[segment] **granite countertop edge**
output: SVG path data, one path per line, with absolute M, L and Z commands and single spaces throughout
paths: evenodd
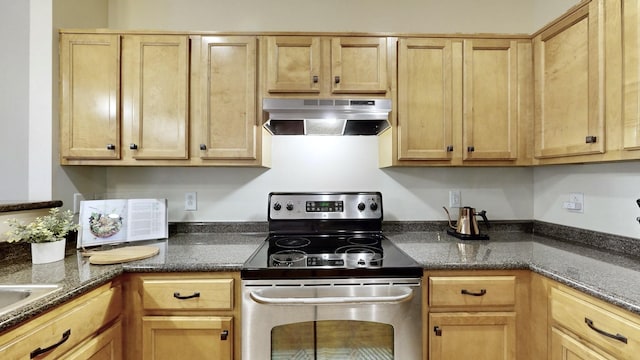
M 82 281 L 78 276 L 69 276 L 62 281 L 62 289 L 15 310 L 0 315 L 0 331 L 7 330 L 47 311 L 73 298 L 83 294 L 115 279 L 124 273 L 195 272 L 240 271 L 252 248 L 257 249 L 264 239 L 264 234 L 243 234 L 216 234 L 215 237 L 231 239 L 223 243 L 211 245 L 217 250 L 230 248 L 232 250 L 237 241 L 244 247 L 241 255 L 229 260 L 210 262 L 169 260 L 159 264 L 154 264 L 141 260 L 123 264 L 91 266 L 92 274 Z M 430 262 L 422 260 L 410 254 L 426 270 L 529 270 L 539 274 L 634 313 L 640 315 L 640 302 L 623 294 L 611 292 L 601 289 L 596 282 L 585 281 L 556 270 L 545 264 L 536 263 L 530 256 L 525 255 L 504 261 L 465 263 L 457 261 Z M 507 244 L 515 244 L 524 248 L 532 247 L 538 244 L 547 245 L 548 240 L 555 246 L 565 246 L 560 242 L 531 234 L 513 233 L 504 233 L 501 237 L 514 240 Z M 403 232 L 399 238 L 393 236 L 389 238 L 406 251 L 405 245 L 419 247 L 430 246 L 430 242 L 421 242 L 420 236 L 427 236 L 420 232 Z M 11 273 L 17 274 L 26 273 L 27 278 L 17 279 L 12 283 L 29 283 L 33 272 L 32 265 L 24 263 L 5 270 L 6 275 L 0 276 L 0 283 L 7 283 L 13 279 Z M 630 257 L 620 254 L 612 254 L 605 261 L 612 261 L 611 267 L 619 260 L 631 264 L 632 272 L 640 274 L 640 261 L 635 257 Z M 573 245 L 567 245 L 567 253 L 577 252 L 576 256 L 593 257 L 590 252 L 609 254 L 601 250 L 592 248 L 586 245 Z M 175 241 L 187 251 L 194 245 L 211 246 L 201 241 L 190 243 L 193 234 L 179 234 Z M 64 263 L 68 269 L 78 265 L 78 256 L 74 250 L 68 251 Z M 498 241 L 483 242 L 484 245 L 497 247 L 505 245 Z M 441 245 L 453 246 L 453 242 L 448 240 L 437 243 Z M 436 236 L 440 242 L 440 232 L 429 232 L 429 236 Z M 176 234 L 166 240 L 172 243 Z M 581 255 L 581 251 L 586 251 L 588 255 Z M 207 234 L 202 234 L 205 239 Z
M 33 201 L 29 202 L 13 201 L 4 201 L 0 202 L 0 213 L 21 211 L 43 209 L 50 208 L 63 207 L 63 202 L 59 200 L 51 200 L 49 201 Z

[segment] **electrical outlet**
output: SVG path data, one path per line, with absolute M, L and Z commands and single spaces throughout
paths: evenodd
M 449 208 L 457 208 L 461 207 L 461 194 L 460 190 L 450 190 L 449 193 Z
M 74 193 L 73 198 L 73 213 L 75 214 L 79 214 L 80 206 L 80 202 L 85 200 L 85 198 L 83 194 L 79 193 Z
M 188 192 L 186 193 L 185 194 L 185 202 L 184 207 L 185 211 L 193 211 L 197 210 L 197 197 L 196 192 Z
M 583 213 L 584 211 L 584 194 L 582 193 L 570 193 L 569 196 L 569 201 L 563 202 L 563 203 L 562 207 L 572 212 Z

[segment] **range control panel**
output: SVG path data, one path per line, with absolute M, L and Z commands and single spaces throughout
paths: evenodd
M 306 220 L 323 219 L 382 219 L 382 196 L 380 192 L 355 192 L 351 193 L 269 193 L 269 210 L 268 212 L 270 220 L 291 220 L 302 219 Z

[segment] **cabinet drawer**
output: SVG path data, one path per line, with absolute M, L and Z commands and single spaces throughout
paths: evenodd
M 552 320 L 560 326 L 569 330 L 579 337 L 584 339 L 620 359 L 631 359 L 636 357 L 640 351 L 640 325 L 605 308 L 606 304 L 599 306 L 584 299 L 558 289 L 551 288 L 550 307 Z
M 516 281 L 515 276 L 463 276 L 459 277 L 429 277 L 429 302 L 431 307 L 446 306 L 509 306 L 515 304 L 515 287 Z
M 82 303 L 63 313 L 49 321 L 42 323 L 6 344 L 0 346 L 0 358 L 7 359 L 29 359 L 44 353 L 47 358 L 57 358 L 83 341 L 118 316 L 121 310 L 121 295 L 120 286 L 108 290 L 101 294 Z M 29 323 L 21 326 L 30 327 Z
M 233 310 L 233 289 L 234 283 L 233 279 L 151 279 L 147 278 L 142 280 L 142 305 L 145 310 L 162 309 L 182 310 L 199 309 Z

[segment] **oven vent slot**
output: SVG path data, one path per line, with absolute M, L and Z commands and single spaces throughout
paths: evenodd
M 386 283 L 363 283 L 360 285 L 365 286 L 389 286 L 392 284 L 384 282 Z

